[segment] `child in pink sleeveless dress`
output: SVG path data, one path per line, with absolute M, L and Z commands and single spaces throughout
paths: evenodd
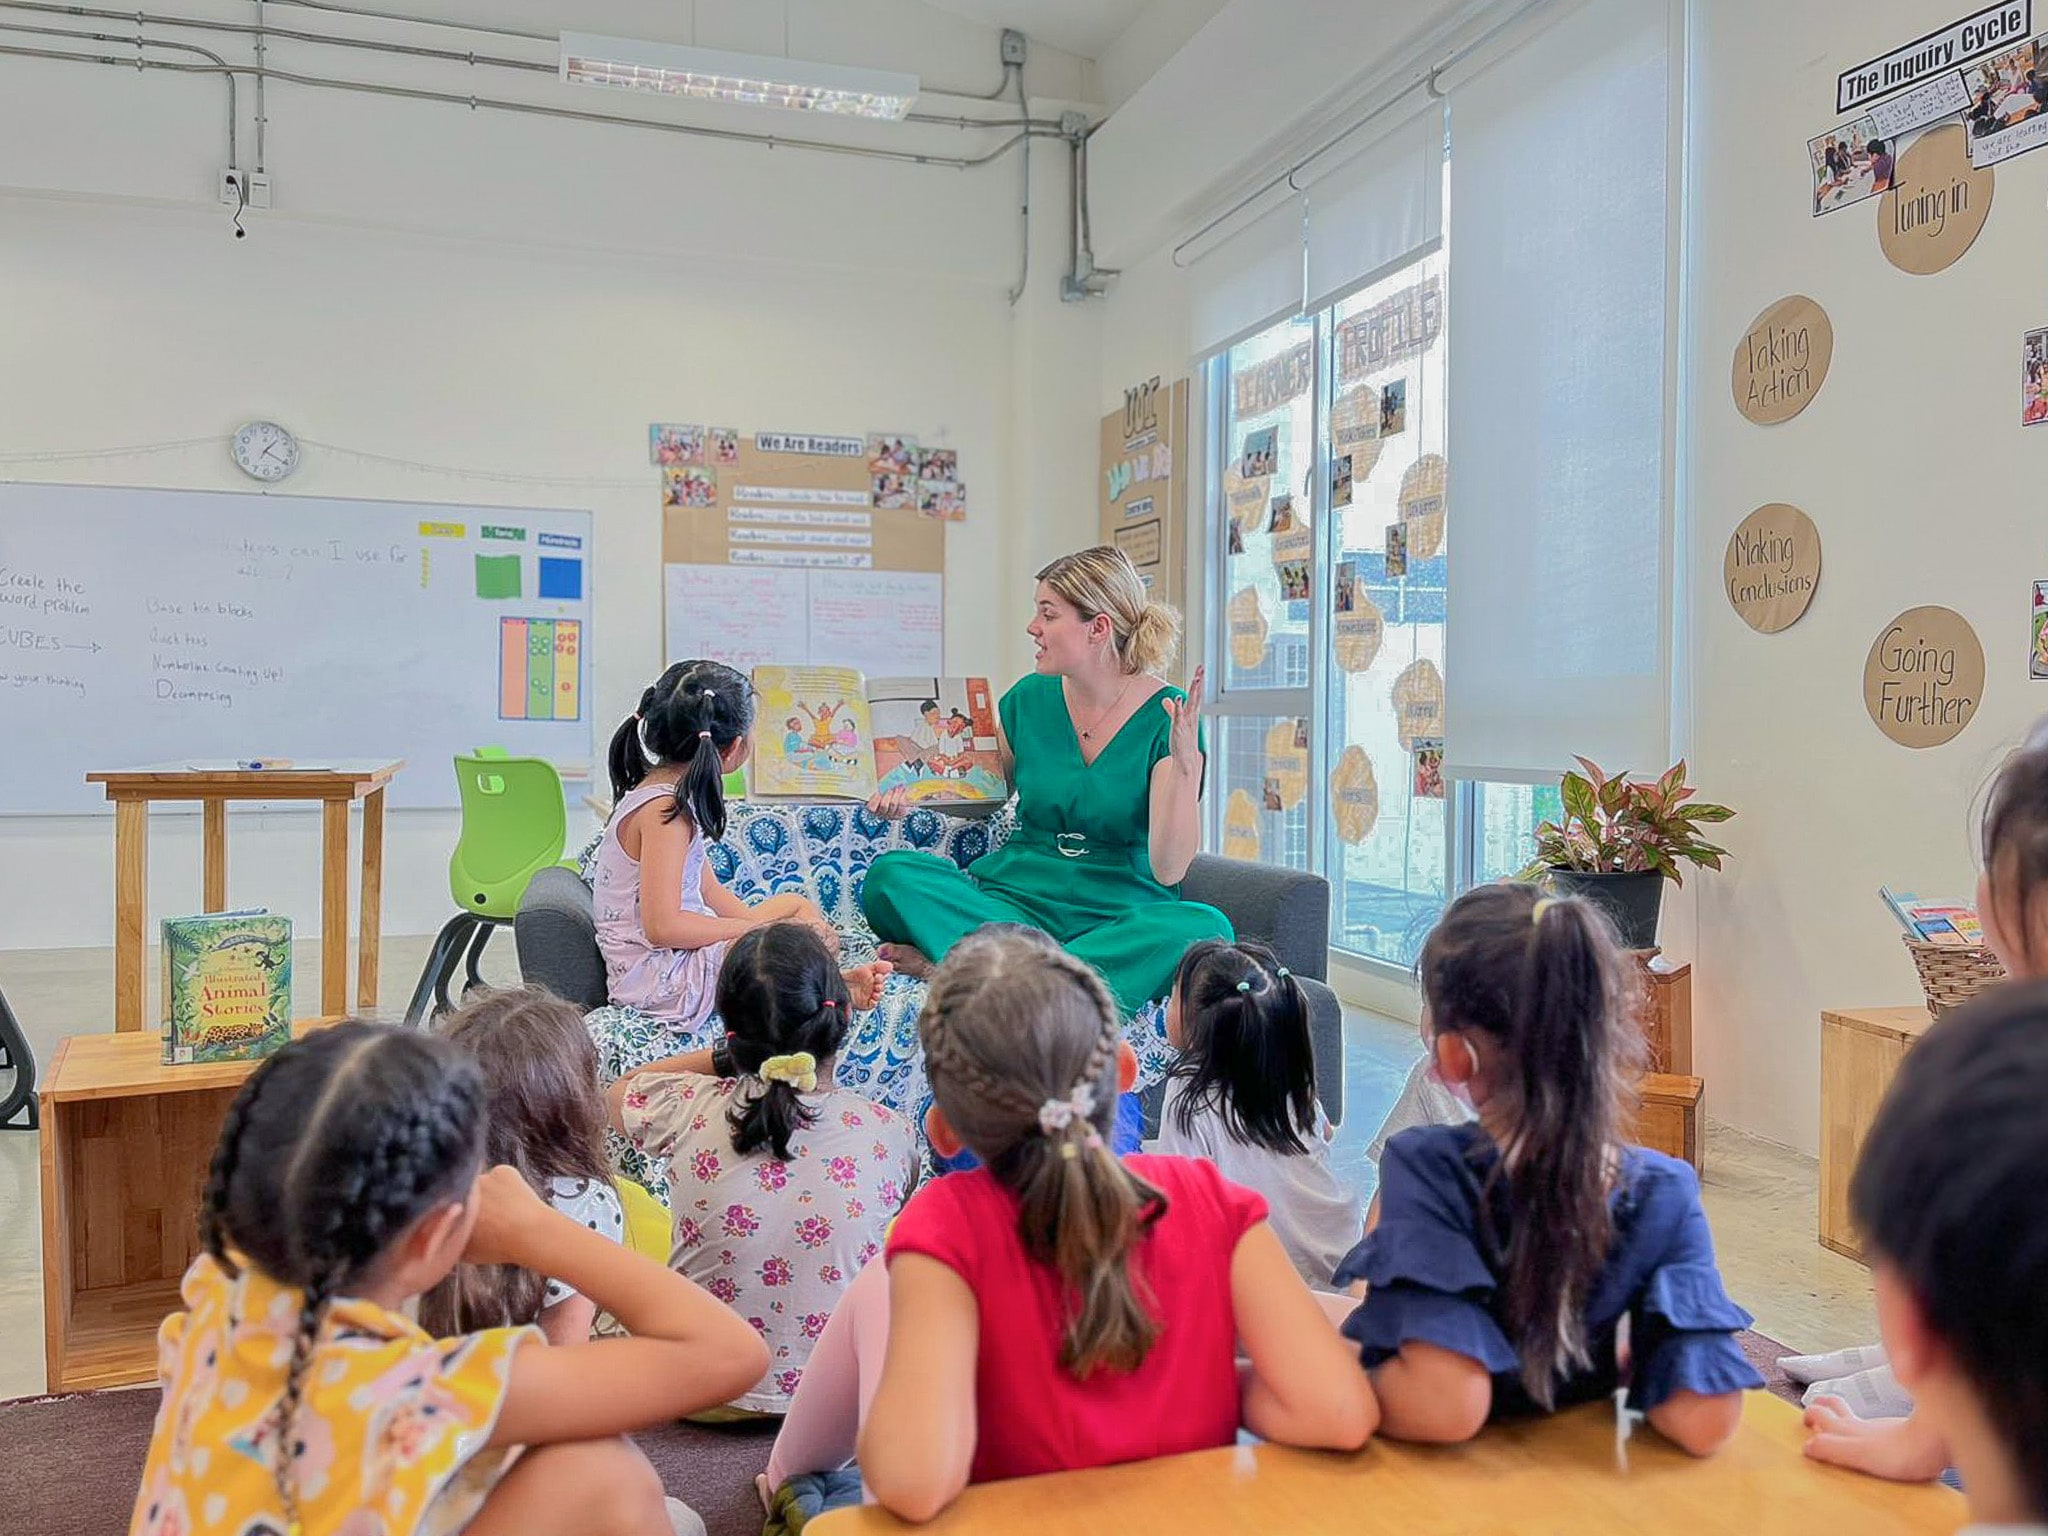
M 815 927 L 835 954 L 839 938 L 817 906 L 805 896 L 785 893 L 752 906 L 724 889 L 708 865 L 707 848 L 726 828 L 723 777 L 745 763 L 751 747 L 754 701 L 747 678 L 716 661 L 696 660 L 675 663 L 642 695 L 639 710 L 620 725 L 610 745 L 608 763 L 616 804 L 600 843 L 594 870 L 594 912 L 611 1003 L 638 1011 L 666 1029 L 669 1050 L 697 1045 L 713 1006 L 717 975 L 729 944 L 751 928 L 792 919 Z M 879 963 L 848 975 L 857 1006 L 867 1007 L 888 966 Z

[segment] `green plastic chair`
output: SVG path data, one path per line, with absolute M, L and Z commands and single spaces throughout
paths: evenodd
M 451 1006 L 447 989 L 459 962 L 468 956 L 464 992 L 481 984 L 480 959 L 496 927 L 512 923 L 529 882 L 539 870 L 562 862 L 567 830 L 567 813 L 561 778 L 546 759 L 510 756 L 503 748 L 485 747 L 453 760 L 462 811 L 461 835 L 449 861 L 450 890 L 459 910 L 437 936 L 405 1017 L 408 1025 L 421 1028 Z

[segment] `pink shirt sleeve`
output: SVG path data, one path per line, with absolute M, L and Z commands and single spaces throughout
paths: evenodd
M 667 1158 L 699 1109 L 698 1098 L 707 1086 L 715 1086 L 719 1080 L 689 1073 L 644 1074 L 635 1079 L 621 1102 L 621 1119 L 626 1139 L 642 1152 L 655 1158 Z

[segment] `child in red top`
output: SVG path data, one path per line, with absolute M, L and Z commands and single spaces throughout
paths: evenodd
M 888 1238 L 890 1314 L 918 1325 L 890 1330 L 883 1370 L 859 1440 L 860 1466 L 871 1495 L 904 1519 L 925 1520 L 944 1508 L 968 1482 L 1101 1465 L 1230 1444 L 1241 1422 L 1263 1438 L 1309 1447 L 1357 1448 L 1376 1427 L 1377 1407 L 1341 1340 L 1265 1221 L 1265 1203 L 1194 1160 L 1141 1156 L 1119 1163 L 1105 1144 L 1117 1100 L 1118 1009 L 1101 978 L 1073 956 L 999 932 L 961 941 L 935 975 L 919 1028 L 937 1111 L 930 1125 L 936 1152 L 973 1151 L 984 1166 L 928 1184 L 907 1205 Z M 1241 1385 L 1234 1361 L 1239 1339 L 1252 1363 Z

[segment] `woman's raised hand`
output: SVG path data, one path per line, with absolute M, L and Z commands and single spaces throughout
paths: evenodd
M 867 803 L 867 808 L 870 813 L 885 820 L 893 821 L 902 819 L 910 812 L 911 805 L 907 787 L 899 786 L 873 796 Z
M 1191 777 L 1199 777 L 1203 767 L 1203 754 L 1200 747 L 1199 726 L 1200 709 L 1205 687 L 1205 669 L 1198 664 L 1183 700 L 1165 697 L 1160 701 L 1172 721 L 1169 744 L 1171 758 L 1176 768 Z

